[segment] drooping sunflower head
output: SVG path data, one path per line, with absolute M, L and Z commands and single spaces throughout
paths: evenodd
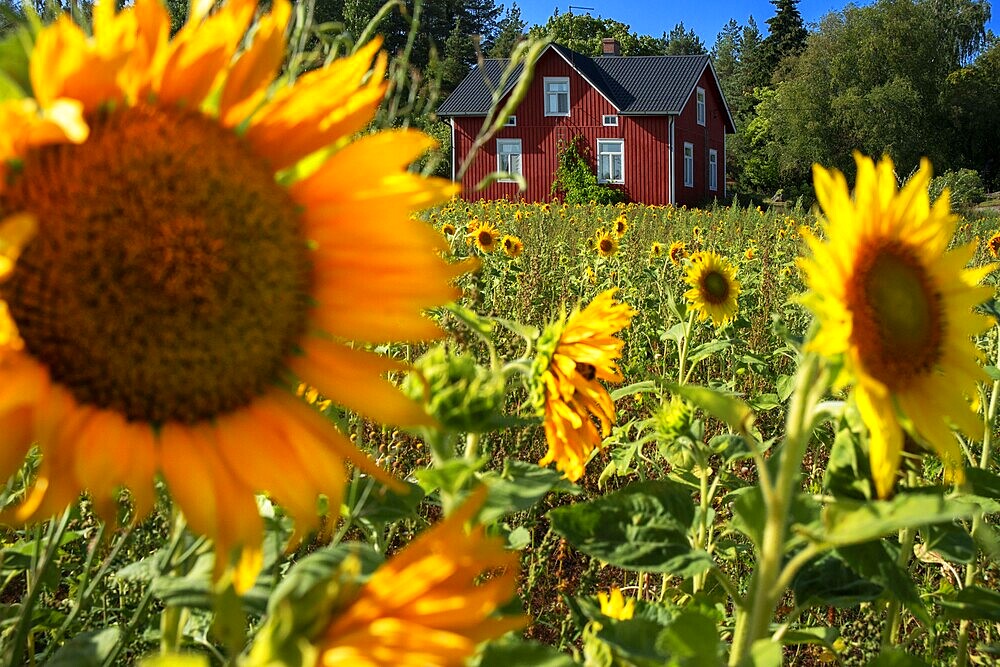
M 610 257 L 616 254 L 619 248 L 619 242 L 617 236 L 605 230 L 598 230 L 593 238 L 594 246 L 594 250 L 602 257 Z
M 700 251 L 692 254 L 685 276 L 685 281 L 691 288 L 685 293 L 685 297 L 698 314 L 699 322 L 710 318 L 715 326 L 722 326 L 728 322 L 736 315 L 738 308 L 738 298 L 742 285 L 736 277 L 736 269 L 728 259 L 712 251 Z
M 624 236 L 627 231 L 629 227 L 626 217 L 623 215 L 619 215 L 615 220 L 615 232 L 618 237 Z
M 657 242 L 652 242 L 650 249 L 650 256 L 654 258 L 658 258 L 662 256 L 663 252 L 663 247 L 661 243 Z
M 988 241 L 988 248 L 991 254 L 995 258 L 1000 257 L 1000 232 L 997 232 L 991 236 L 991 237 Z
M 519 237 L 511 235 L 505 235 L 502 241 L 502 245 L 505 253 L 511 258 L 515 258 L 521 255 L 524 249 L 524 245 L 522 241 Z
M 260 564 L 262 526 L 253 493 L 268 492 L 307 530 L 318 524 L 317 496 L 337 498 L 345 481 L 344 460 L 393 482 L 293 392 L 302 381 L 329 399 L 382 421 L 410 423 L 426 419 L 383 375 L 401 365 L 361 349 L 365 344 L 429 338 L 438 330 L 421 312 L 455 297 L 449 282 L 458 272 L 437 254 L 443 240 L 430 226 L 410 218 L 415 209 L 448 199 L 457 187 L 406 173 L 406 166 L 434 142 L 413 131 L 382 132 L 350 141 L 371 119 L 384 94 L 386 60 L 374 42 L 355 54 L 301 76 L 293 86 L 271 88 L 282 64 L 291 4 L 278 0 L 258 20 L 248 46 L 240 50 L 256 8 L 255 1 L 193 2 L 186 26 L 169 39 L 170 17 L 158 0 L 139 0 L 120 12 L 107 0 L 94 7 L 93 37 L 64 17 L 39 32 L 28 58 L 34 98 L 0 100 L 0 159 L 7 173 L 0 185 L 0 444 L 0 478 L 9 477 L 36 441 L 42 456 L 37 482 L 22 505 L 2 518 L 13 523 L 45 519 L 88 490 L 100 515 L 114 518 L 121 487 L 129 488 L 140 516 L 152 507 L 154 476 L 161 474 L 192 529 L 215 539 L 220 570 L 238 552 L 237 587 L 249 586 Z M 348 223 L 375 214 L 380 224 L 361 226 Z M 310 155 L 309 169 L 289 170 Z
M 491 223 L 487 221 L 482 221 L 472 230 L 468 234 L 470 240 L 482 253 L 491 253 L 495 251 L 499 244 L 500 234 L 496 227 Z
M 600 447 L 615 421 L 614 404 L 609 394 L 599 381 L 620 382 L 623 378 L 616 363 L 625 342 L 614 336 L 629 324 L 635 312 L 626 304 L 614 301 L 615 289 L 600 293 L 583 311 L 575 310 L 567 319 L 564 315 L 546 327 L 539 341 L 533 367 L 533 405 L 543 415 L 548 451 L 539 464 L 544 465 L 553 462 L 573 482 L 582 476 L 591 453 Z M 594 417 L 600 424 L 600 430 L 595 426 Z
M 675 266 L 679 266 L 684 258 L 687 256 L 687 251 L 685 243 L 679 240 L 674 242 L 670 245 L 669 252 L 670 260 Z
M 927 190 L 932 169 L 926 160 L 902 190 L 898 192 L 892 160 L 884 157 L 877 165 L 870 159 L 856 154 L 858 173 L 853 198 L 842 173 L 813 166 L 817 196 L 824 215 L 825 243 L 803 228 L 812 256 L 800 261 L 809 291 L 803 300 L 819 319 L 820 330 L 809 346 L 821 354 L 844 357 L 845 373 L 842 382 L 854 384 L 853 395 L 870 433 L 869 446 L 874 481 L 881 497 L 887 495 L 893 487 L 903 445 L 902 423 L 907 423 L 913 437 L 941 454 L 951 480 L 962 480 L 961 453 L 951 430 L 952 424 L 971 437 L 983 427 L 966 400 L 976 394 L 976 382 L 986 378 L 976 363 L 978 353 L 971 338 L 989 327 L 987 317 L 973 313 L 973 308 L 991 296 L 993 291 L 978 284 L 994 267 L 966 268 L 975 251 L 974 243 L 948 252 L 958 217 L 951 214 L 946 193 L 931 206 Z
M 449 222 L 445 222 L 441 227 L 441 231 L 444 236 L 448 237 L 452 237 L 456 234 L 457 230 L 454 224 Z

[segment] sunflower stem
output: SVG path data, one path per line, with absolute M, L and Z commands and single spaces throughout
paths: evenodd
M 685 372 L 687 353 L 689 345 L 689 340 L 695 314 L 695 310 L 692 308 L 685 326 L 683 338 L 679 352 L 678 375 L 678 384 L 685 384 L 686 380 Z
M 896 644 L 896 640 L 902 623 L 902 606 L 900 600 L 894 597 L 890 600 L 887 612 L 887 622 L 883 629 L 881 644 L 883 650 L 889 649 Z M 896 562 L 902 570 L 907 570 L 912 553 L 915 536 L 915 530 L 911 527 L 900 529 L 899 534 L 900 551 Z M 908 470 L 906 485 L 910 488 L 916 487 L 916 473 Z
M 997 406 L 1000 399 L 1000 380 L 995 380 L 992 387 L 989 404 L 984 415 L 984 425 L 983 444 L 979 462 L 979 468 L 987 469 L 991 461 L 992 455 L 992 441 L 993 431 L 995 427 Z M 970 622 L 966 620 L 960 621 L 956 666 L 964 667 L 968 664 L 969 656 L 968 646 Z M 975 584 L 978 572 L 977 561 L 975 557 L 971 562 L 966 565 L 964 583 L 966 587 Z M 973 519 L 971 533 L 974 539 L 980 529 L 981 515 L 975 515 Z M 998 334 L 995 364 L 1000 368 L 1000 327 L 997 328 Z
M 802 460 L 811 432 L 812 416 L 815 406 L 826 391 L 828 374 L 817 356 L 809 354 L 805 357 L 798 371 L 795 388 L 791 398 L 786 425 L 786 439 L 780 455 L 780 469 L 772 490 L 764 493 L 766 513 L 763 535 L 758 548 L 757 564 L 750 584 L 748 604 L 750 610 L 738 609 L 736 630 L 729 665 L 741 665 L 749 656 L 753 643 L 768 636 L 770 626 L 777 604 L 785 591 L 778 583 L 787 585 L 789 577 L 782 577 L 782 563 L 791 504 L 797 487 Z

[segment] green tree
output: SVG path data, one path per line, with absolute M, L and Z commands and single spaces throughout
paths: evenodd
M 686 29 L 683 22 L 679 22 L 669 33 L 664 35 L 663 40 L 665 44 L 664 54 L 669 55 L 697 55 L 707 53 L 704 43 L 702 41 L 692 29 Z
M 520 9 L 515 1 L 506 11 L 503 18 L 499 21 L 496 38 L 487 50 L 487 56 L 495 58 L 506 58 L 510 56 L 515 46 L 525 36 L 526 23 L 522 20 Z
M 986 186 L 992 190 L 1000 189 L 1000 155 L 997 148 L 1000 144 L 1000 125 L 997 121 L 1000 116 L 1000 40 L 994 40 L 974 62 L 951 73 L 947 78 L 944 99 L 950 121 L 951 135 L 950 145 L 956 153 L 956 162 L 980 171 Z
M 791 64 L 786 78 L 775 86 L 773 99 L 758 106 L 758 113 L 764 115 L 773 140 L 773 152 L 782 182 L 808 182 L 810 164 L 817 161 L 853 173 L 852 150 L 871 155 L 890 154 L 903 175 L 916 167 L 921 156 L 930 156 L 938 172 L 967 165 L 955 136 L 948 129 L 959 115 L 947 103 L 949 77 L 962 69 L 963 54 L 975 53 L 985 36 L 984 3 L 974 0 L 880 0 L 867 7 L 852 6 L 826 16 L 808 40 L 806 49 Z M 985 74 L 992 59 L 987 57 L 982 67 Z M 969 95 L 958 95 L 959 87 L 953 100 L 962 100 Z
M 614 38 L 619 42 L 621 55 L 661 55 L 665 53 L 665 38 L 659 39 L 648 36 L 639 36 L 632 32 L 630 26 L 615 20 L 592 16 L 588 14 L 560 13 L 556 11 L 548 20 L 544 26 L 533 26 L 529 32 L 532 37 L 550 37 L 554 42 L 586 55 L 593 56 L 602 55 L 602 38 Z
M 775 15 L 766 21 L 769 31 L 768 37 L 764 40 L 765 56 L 770 77 L 774 75 L 783 59 L 800 54 L 805 48 L 808 34 L 797 6 L 799 0 L 770 0 L 776 9 Z

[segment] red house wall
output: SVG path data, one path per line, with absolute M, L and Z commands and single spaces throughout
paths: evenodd
M 547 201 L 552 199 L 551 188 L 558 162 L 558 142 L 580 135 L 585 138 L 592 164 L 596 158 L 597 138 L 624 139 L 624 184 L 615 186 L 623 189 L 631 200 L 649 204 L 667 204 L 670 200 L 670 119 L 666 116 L 619 116 L 619 126 L 603 127 L 602 115 L 617 113 L 612 104 L 592 86 L 554 50 L 548 50 L 540 59 L 529 91 L 516 112 L 516 126 L 503 128 L 480 150 L 462 179 L 463 197 L 467 199 L 525 199 L 529 201 Z M 706 69 L 699 84 L 706 89 L 706 127 L 696 124 L 695 98 L 693 93 L 681 116 L 676 118 L 674 168 L 677 172 L 675 196 L 677 204 L 694 205 L 721 194 L 725 182 L 723 145 L 725 112 L 710 71 Z M 496 138 L 520 138 L 522 143 L 522 172 L 527 183 L 527 190 L 520 193 L 516 183 L 495 182 L 479 192 L 474 188 L 489 174 L 497 170 Z M 548 76 L 568 77 L 570 81 L 570 116 L 544 116 L 544 78 Z M 453 117 L 456 170 L 460 168 L 482 126 L 483 117 Z M 683 187 L 683 155 L 681 147 L 684 141 L 695 143 L 695 188 Z M 709 147 L 719 151 L 718 193 L 707 193 L 708 152 Z
M 725 109 L 711 70 L 707 68 L 696 85 L 706 90 L 706 122 L 704 126 L 697 124 L 696 90 L 692 90 L 690 97 L 675 122 L 675 167 L 677 172 L 676 189 L 676 205 L 698 205 L 717 197 L 721 199 L 724 195 L 725 179 Z M 683 147 L 685 142 L 692 143 L 694 148 L 694 183 L 692 188 L 684 185 Z M 718 155 L 717 190 L 711 192 L 708 188 L 709 149 L 715 149 Z

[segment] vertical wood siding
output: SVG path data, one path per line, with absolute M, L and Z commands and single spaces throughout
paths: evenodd
M 613 105 L 578 73 L 554 50 L 549 50 L 539 60 L 531 87 L 516 113 L 516 126 L 504 128 L 480 150 L 462 179 L 463 197 L 467 199 L 524 199 L 528 201 L 547 201 L 553 199 L 551 188 L 558 162 L 559 143 L 580 135 L 585 139 L 592 167 L 596 164 L 596 139 L 622 139 L 624 143 L 624 185 L 620 186 L 632 201 L 653 204 L 669 204 L 670 178 L 669 116 L 619 116 L 619 126 L 603 127 L 602 115 L 618 113 Z M 706 70 L 699 85 L 706 89 L 706 126 L 697 125 L 693 93 L 681 116 L 677 118 L 675 168 L 678 172 L 676 192 L 678 204 L 693 205 L 707 200 L 708 147 L 718 150 L 719 167 L 717 196 L 721 197 L 725 181 L 723 148 L 724 112 L 710 72 Z M 516 184 L 495 182 L 482 190 L 476 190 L 476 185 L 497 168 L 496 139 L 519 138 L 522 143 L 522 170 L 528 189 L 520 193 Z M 549 76 L 568 77 L 570 81 L 570 117 L 544 116 L 544 78 Z M 461 166 L 482 126 L 483 117 L 454 117 L 456 169 Z M 683 141 L 695 143 L 695 188 L 683 187 Z

